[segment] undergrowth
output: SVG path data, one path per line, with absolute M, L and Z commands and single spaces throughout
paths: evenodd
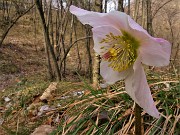
M 84 96 L 70 105 L 70 109 L 65 113 L 63 115 L 60 123 L 56 131 L 53 132 L 52 135 L 59 134 L 74 135 L 78 134 L 85 135 L 116 135 L 134 134 L 134 114 L 133 112 L 134 108 L 134 104 L 130 98 L 126 93 L 122 85 L 120 88 L 118 87 L 108 89 L 102 89 L 98 91 L 94 91 L 93 89 L 89 89 L 92 91 L 89 94 Z M 159 84 L 151 84 L 151 87 L 154 87 L 153 96 L 156 103 L 157 107 L 161 114 L 161 116 L 159 119 L 155 119 L 143 112 L 142 112 L 144 135 L 156 135 L 160 134 L 165 135 L 175 134 L 178 135 L 180 126 L 178 122 L 180 117 L 179 112 L 179 108 L 180 84 L 176 81 L 167 81 L 165 82 L 159 82 Z M 163 83 L 168 83 L 170 87 L 168 87 Z
M 0 108 L 0 114 L 2 123 L 1 128 L 6 134 L 11 135 L 15 134 L 20 135 L 28 135 L 34 131 L 34 129 L 40 125 L 50 125 L 57 128 L 50 135 L 91 135 L 117 135 L 134 134 L 134 103 L 130 97 L 126 93 L 124 86 L 124 82 L 119 82 L 107 88 L 96 90 L 88 83 L 85 81 L 73 83 L 71 82 L 60 82 L 57 84 L 57 88 L 52 95 L 53 96 L 46 101 L 41 101 L 39 98 L 45 90 L 51 83 L 41 76 L 34 76 L 27 78 L 22 78 L 14 85 L 6 89 L 1 93 Z M 157 107 L 161 114 L 160 119 L 155 119 L 147 114 L 143 110 L 142 117 L 144 135 L 176 135 L 180 134 L 180 126 L 179 121 L 180 115 L 179 110 L 180 84 L 177 77 L 171 78 L 166 74 L 152 73 L 152 71 L 147 73 L 148 82 L 152 91 L 152 94 Z M 52 109 L 47 110 L 39 114 L 41 108 L 45 105 Z M 4 101 L 7 96 L 11 101 Z M 81 93 L 78 96 L 77 92 Z

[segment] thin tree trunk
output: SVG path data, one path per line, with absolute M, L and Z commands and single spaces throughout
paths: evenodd
M 175 64 L 176 57 L 178 60 L 178 57 L 177 57 L 179 53 L 180 47 L 180 43 L 177 43 L 177 48 L 175 53 L 174 58 L 173 64 Z
M 141 1 L 137 0 L 135 2 L 135 8 L 134 15 L 134 19 L 137 23 L 139 9 L 139 2 Z
M 124 4 L 123 1 L 125 0 L 118 0 L 118 11 L 124 12 L 124 9 L 123 4 Z
M 92 64 L 92 58 L 91 53 L 90 49 L 91 51 L 90 46 L 90 39 L 88 39 L 90 38 L 86 39 L 86 46 L 88 57 L 88 61 L 89 59 L 88 64 L 88 73 L 90 82 L 94 81 L 92 79 L 92 70 L 93 72 Z M 90 36 L 90 30 L 89 26 L 86 26 L 86 37 Z
M 152 13 L 151 8 L 151 0 L 147 0 L 147 30 L 149 34 L 153 36 L 152 25 L 152 14 L 151 11 Z
M 130 4 L 131 6 L 130 0 L 128 0 L 128 15 L 130 15 Z
M 47 12 L 46 13 L 47 25 L 46 26 L 48 31 L 50 29 L 51 31 L 52 19 L 51 21 L 52 13 L 51 15 L 52 11 L 51 6 L 52 0 L 49 1 L 49 6 L 48 5 L 47 1 L 46 3 L 45 1 L 46 5 L 45 3 L 45 9 Z M 51 80 L 55 77 L 52 75 L 54 75 L 52 67 L 49 52 L 50 54 L 50 51 L 47 45 L 46 46 L 46 50 L 45 51 L 47 55 L 47 62 L 48 72 L 50 80 Z M 50 40 L 50 44 L 51 42 L 53 46 L 54 44 L 52 39 L 52 43 Z M 48 34 L 49 36 L 49 33 Z
M 168 22 L 170 27 L 171 39 L 171 45 L 172 43 L 171 52 L 174 45 L 174 38 L 173 25 L 170 19 L 168 19 Z
M 77 46 L 76 51 L 77 49 L 78 61 L 77 70 L 78 72 L 81 71 L 82 67 L 82 64 L 79 50 L 79 44 L 77 42 L 76 48 Z M 74 23 L 74 28 L 75 38 L 77 41 L 77 34 L 76 30 L 76 26 Z M 73 22 L 75 23 L 75 21 Z M 76 20 L 76 19 L 75 18 L 75 20 Z
M 57 63 L 55 55 L 54 50 L 50 42 L 49 34 L 48 29 L 46 25 L 46 24 L 43 11 L 42 8 L 42 6 L 39 0 L 35 0 L 37 8 L 38 9 L 41 20 L 42 25 L 43 27 L 43 31 L 45 39 L 45 42 L 47 47 L 50 51 L 51 57 L 52 55 L 52 60 L 54 64 L 55 71 L 56 73 L 57 81 L 60 81 L 61 79 L 59 67 Z
M 88 71 L 89 79 L 92 84 L 93 81 L 93 69 L 92 60 L 91 51 L 90 44 L 90 40 L 88 37 L 86 40 L 86 47 L 88 58 Z M 86 37 L 90 36 L 90 31 L 91 31 L 89 26 L 85 26 L 86 33 Z M 90 6 L 91 8 L 90 4 L 90 0 L 88 2 L 87 8 L 88 7 L 87 9 L 90 11 Z
M 3 0 L 2 5 L 2 11 L 3 19 L 7 19 L 5 17 L 5 8 L 6 10 L 5 5 L 5 1 Z
M 36 8 L 34 8 L 34 10 L 33 10 L 33 15 L 34 17 L 33 17 L 33 26 L 34 26 L 34 46 L 35 46 L 35 49 L 37 53 L 37 44 L 36 44 L 36 39 L 37 39 L 37 21 L 36 20 L 37 19 L 37 16 L 36 16 Z M 34 1 L 33 1 L 34 2 Z M 34 3 L 33 4 L 34 4 Z
M 60 18 L 62 18 L 61 15 L 61 10 L 62 10 L 59 4 L 62 4 L 60 2 L 62 1 L 60 0 L 61 1 L 57 0 L 56 1 L 58 9 L 55 11 L 57 11 L 56 14 L 56 18 L 55 33 L 55 52 L 57 61 L 59 61 L 61 56 L 61 50 L 60 46 L 61 40 L 60 41 L 61 37 L 60 39 L 60 33 L 61 23 L 62 23 Z
M 104 11 L 106 14 L 107 10 L 107 4 L 108 0 L 105 0 L 104 7 Z M 102 6 L 103 7 L 102 1 L 101 0 L 99 12 L 103 13 L 101 12 L 103 12 Z
M 69 38 L 70 38 L 69 43 L 69 47 L 72 43 L 72 39 L 74 27 L 74 16 L 72 14 L 70 27 L 70 31 L 69 35 L 70 33 Z M 66 71 L 66 58 L 64 61 L 64 68 L 65 66 L 63 74 L 65 78 L 66 76 L 65 77 Z M 66 52 L 67 51 L 65 51 L 64 56 Z
M 47 45 L 45 44 L 47 43 L 44 43 L 46 56 L 47 67 L 48 71 L 48 78 L 51 80 L 53 80 L 54 76 L 53 78 L 53 72 L 50 59 L 49 50 Z
M 146 4 L 145 0 L 142 0 L 142 18 L 141 25 L 144 29 L 145 28 L 146 14 Z
M 65 56 L 66 51 L 65 44 L 65 36 L 66 28 L 65 28 L 63 33 L 61 38 L 62 42 L 63 52 Z M 66 67 L 66 58 L 63 62 L 63 77 L 65 77 Z M 68 22 L 66 22 L 65 25 L 65 27 L 67 26 Z
M 99 85 L 100 77 L 100 56 L 96 53 L 94 53 L 94 57 L 93 70 L 93 85 L 95 89 L 97 89 Z M 99 3 L 98 7 L 99 5 L 98 10 L 98 11 L 102 13 L 103 11 L 103 1 L 100 0 L 98 1 Z M 107 10 L 107 0 L 105 2 L 105 7 L 104 5 L 105 9 L 104 11 L 106 12 Z
M 67 28 L 69 20 L 67 19 L 69 19 L 68 12 L 63 12 L 61 22 L 61 24 L 60 29 L 61 27 L 60 33 L 60 37 L 62 48 L 63 54 L 64 56 L 62 57 L 64 57 L 66 53 L 65 42 L 66 39 L 65 38 Z M 59 64 L 60 66 L 60 71 L 61 71 L 63 67 L 63 73 L 62 74 L 64 78 L 65 76 L 64 77 L 66 70 L 66 56 L 64 60 L 60 60 Z M 61 10 L 63 10 L 62 8 Z
M 53 19 L 52 6 L 52 0 L 50 0 L 49 9 L 49 28 L 50 32 L 51 42 L 54 49 L 54 33 L 53 28 L 54 30 Z

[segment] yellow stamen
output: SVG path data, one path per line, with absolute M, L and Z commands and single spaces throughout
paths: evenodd
M 103 59 L 111 63 L 108 65 L 113 68 L 115 71 L 119 71 L 120 72 L 127 69 L 132 65 L 133 65 L 137 57 L 137 50 L 139 46 L 139 41 L 137 40 L 132 36 L 128 33 L 124 31 L 121 33 L 124 35 L 120 36 L 116 36 L 111 33 L 105 36 L 107 37 L 103 39 L 102 40 L 100 43 L 106 43 L 111 45 L 112 46 L 104 56 Z M 104 49 L 103 47 L 100 49 Z

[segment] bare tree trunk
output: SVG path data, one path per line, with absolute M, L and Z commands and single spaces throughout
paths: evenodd
M 168 17 L 169 28 L 170 26 L 171 39 L 172 47 L 170 48 L 173 48 L 174 44 L 174 38 L 173 25 L 170 19 Z
M 5 10 L 6 12 L 5 8 L 6 10 L 5 5 L 5 1 L 3 0 L 2 5 L 2 15 L 4 20 L 5 18 Z
M 90 44 L 90 40 L 88 37 L 86 40 L 86 47 L 88 58 L 88 73 L 89 79 L 92 84 L 93 81 L 92 77 L 93 75 L 93 69 L 92 60 L 91 51 Z M 86 33 L 86 37 L 90 36 L 91 28 L 89 26 L 85 26 Z M 90 0 L 88 0 L 88 3 L 87 8 L 90 12 L 90 6 L 91 8 L 90 4 Z
M 94 58 L 93 71 L 93 84 L 94 88 L 98 88 L 99 84 L 100 76 L 100 57 L 96 52 Z
M 91 51 L 90 46 L 90 39 L 88 39 L 90 38 L 86 39 L 86 48 L 88 56 L 88 73 L 90 82 L 92 82 L 92 70 L 93 72 L 92 63 L 92 58 L 91 53 L 90 49 Z M 86 28 L 86 37 L 90 36 L 90 30 L 89 26 L 85 26 Z
M 130 0 L 128 0 L 128 15 L 130 15 L 130 4 L 131 6 Z
M 178 56 L 179 49 L 180 51 L 180 43 L 177 43 L 177 47 L 176 52 L 174 56 L 174 62 L 172 63 L 175 63 L 176 57 L 178 59 L 177 55 Z
M 124 4 L 123 1 L 125 0 L 118 0 L 118 11 L 124 12 L 124 9 L 123 4 Z
M 37 23 L 36 18 L 37 20 L 36 12 L 36 8 L 34 8 L 33 13 L 33 17 L 34 15 L 33 20 L 34 34 L 34 44 L 36 52 L 37 52 L 37 46 L 36 42 L 37 36 Z M 33 3 L 34 5 L 34 0 Z
M 44 43 L 46 56 L 47 67 L 48 71 L 48 78 L 51 80 L 53 80 L 54 76 L 53 78 L 53 72 L 50 59 L 49 50 L 47 45 L 45 44 L 47 43 Z
M 61 40 L 60 36 L 60 32 L 61 24 L 62 23 L 60 18 L 62 18 L 61 12 L 63 7 L 60 7 L 61 1 L 62 0 L 58 1 L 60 0 L 56 0 L 58 10 L 57 8 L 56 13 L 56 21 L 55 25 L 56 23 L 55 28 L 55 52 L 57 61 L 61 60 L 60 59 L 61 53 L 60 42 L 61 44 L 60 38 Z
M 77 42 L 76 47 L 78 59 L 77 71 L 80 72 L 81 68 L 82 68 L 82 64 L 79 50 L 79 44 Z M 74 22 L 74 30 L 75 38 L 77 41 L 77 37 L 76 26 L 76 21 L 75 23 L 76 19 L 75 18 L 73 24 Z
M 70 40 L 69 41 L 69 47 L 72 43 L 73 38 L 72 35 L 73 37 L 74 24 L 74 17 L 72 14 L 70 27 L 69 36 Z M 66 78 L 65 73 L 66 75 L 66 58 L 64 61 L 64 73 L 63 71 L 64 78 Z M 65 51 L 64 56 L 66 52 L 67 51 Z
M 145 28 L 146 14 L 146 4 L 145 0 L 142 0 L 142 18 L 141 25 L 144 29 Z
M 51 19 L 52 16 L 51 11 L 52 13 L 51 9 L 52 11 L 51 6 L 52 0 L 49 1 L 49 6 L 48 3 L 45 1 L 47 0 L 44 1 L 45 9 L 43 9 L 47 11 L 46 14 L 47 25 L 46 26 L 49 31 L 49 28 L 51 32 L 52 19 L 51 21 L 52 17 Z M 46 44 L 45 42 L 46 50 L 45 51 L 47 55 L 47 64 L 48 72 L 50 80 L 52 80 L 54 77 L 54 75 L 52 67 L 50 57 L 50 53 L 49 55 L 50 51 L 47 45 Z M 52 43 L 51 41 L 49 42 L 53 44 L 50 45 L 54 45 L 53 40 L 52 39 Z M 49 36 L 49 33 L 48 34 Z
M 93 70 L 93 84 L 94 88 L 96 88 L 97 89 L 99 85 L 100 77 L 100 56 L 96 53 L 94 53 L 94 57 Z M 98 3 L 99 1 L 98 5 L 99 7 L 98 6 L 98 11 L 102 13 L 103 11 L 103 1 L 99 0 Z M 105 9 L 104 11 L 106 12 L 107 10 L 107 0 L 105 2 L 105 7 L 104 5 Z
M 147 32 L 151 35 L 153 35 L 152 28 L 152 16 L 151 11 L 152 13 L 151 8 L 151 0 L 147 0 L 146 2 L 147 8 Z M 151 69 L 151 66 L 149 66 L 149 69 Z
M 54 49 L 54 34 L 53 27 L 54 29 L 53 20 L 52 6 L 52 0 L 48 1 L 50 2 L 49 5 L 49 18 L 48 16 L 49 22 L 49 28 L 50 32 L 51 42 Z
M 62 38 L 61 36 L 63 50 L 64 55 L 64 57 L 66 52 L 65 43 L 65 35 L 68 22 L 68 20 L 67 20 L 64 25 L 65 25 L 64 28 L 65 26 L 62 36 L 61 34 Z M 63 77 L 65 77 L 66 67 L 66 59 L 64 59 L 63 64 Z
M 141 1 L 137 0 L 135 2 L 135 8 L 134 15 L 134 19 L 137 23 L 139 9 L 139 2 Z
M 108 0 L 105 0 L 104 7 L 104 11 L 106 14 L 107 10 L 107 4 Z M 102 7 L 103 9 L 103 5 L 102 2 L 104 1 L 100 1 L 100 6 L 99 13 L 100 11 L 102 14 L 103 10 Z
M 63 55 L 59 62 L 60 71 L 61 71 L 63 70 L 62 74 L 64 78 L 65 77 L 66 67 L 66 54 L 67 56 L 66 51 L 67 53 L 65 42 L 66 38 L 65 40 L 66 36 L 67 28 L 69 20 L 69 16 L 68 11 L 66 11 L 64 10 L 62 4 L 61 7 L 61 16 L 60 31 L 60 36 L 61 46 L 63 54 Z M 69 3 L 68 2 L 67 6 L 68 8 L 71 2 L 70 0 Z
M 41 22 L 43 27 L 43 31 L 46 45 L 45 49 L 46 48 L 50 50 L 51 57 L 52 55 L 52 60 L 54 64 L 55 71 L 56 73 L 57 81 L 60 81 L 61 79 L 59 67 L 57 63 L 53 47 L 52 47 L 49 36 L 48 27 L 47 28 L 46 24 L 43 11 L 42 6 L 40 0 L 35 0 L 36 5 L 39 12 L 40 18 L 41 18 Z
M 152 17 L 151 4 L 151 0 L 147 0 L 147 30 L 150 35 L 153 35 L 152 22 Z

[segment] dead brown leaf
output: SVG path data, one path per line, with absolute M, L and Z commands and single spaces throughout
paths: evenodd
M 32 135 L 48 135 L 49 134 L 56 129 L 56 128 L 49 125 L 42 125 L 38 127 L 38 129 L 37 127 L 33 133 L 30 134 Z

